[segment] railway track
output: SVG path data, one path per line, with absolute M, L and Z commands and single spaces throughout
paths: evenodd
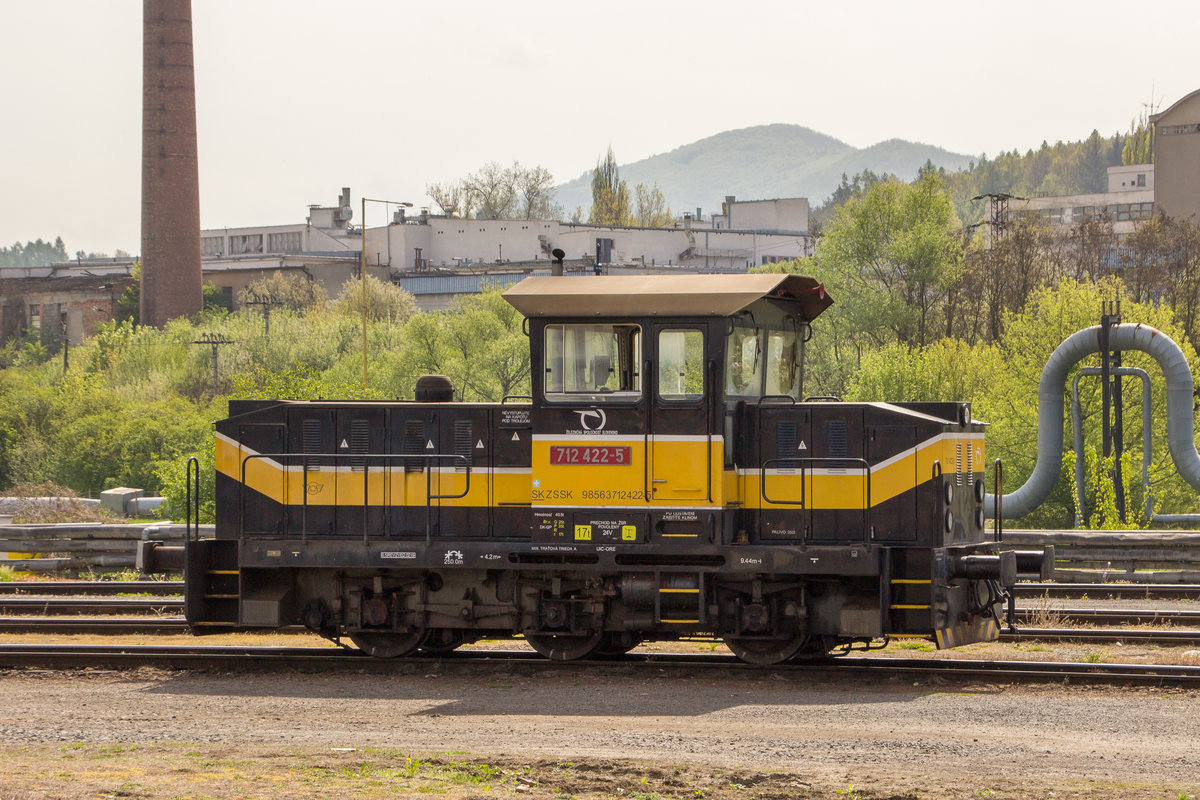
M 127 669 L 146 666 L 170 669 L 248 670 L 297 669 L 317 671 L 362 670 L 393 674 L 417 673 L 474 674 L 481 670 L 543 674 L 547 669 L 582 671 L 633 671 L 670 669 L 681 672 L 733 671 L 747 676 L 794 677 L 819 675 L 831 678 L 868 675 L 875 679 L 902 678 L 1000 681 L 1007 682 L 1063 682 L 1200 686 L 1200 667 L 1128 664 L 846 657 L 814 663 L 788 663 L 765 667 L 746 664 L 730 656 L 718 654 L 630 654 L 618 660 L 587 660 L 552 663 L 529 651 L 460 651 L 443 657 L 413 657 L 392 661 L 373 659 L 355 651 L 329 647 L 311 648 L 73 645 L 0 645 L 0 668 L 76 669 L 81 668 Z
M 0 616 L 0 633 L 147 635 L 187 633 L 188 628 L 181 615 L 183 606 L 181 581 L 40 581 L 0 583 Z M 1036 639 L 1081 642 L 1137 642 L 1166 645 L 1200 645 L 1200 609 L 1107 609 L 1067 607 L 1061 608 L 1017 608 L 1018 632 L 1004 631 L 1002 640 L 1021 641 Z M 1142 598 L 1198 597 L 1200 587 L 1171 585 L 1104 584 L 1020 584 L 1017 597 L 1098 596 L 1134 596 Z M 1169 627 L 1153 629 L 1112 627 L 1149 624 Z M 1194 626 L 1196 630 L 1181 629 L 1175 626 Z M 1088 625 L 1097 627 L 1080 628 L 1067 625 Z M 144 595 L 135 597 L 115 596 L 128 594 Z
M 83 634 L 108 635 L 178 635 L 190 633 L 183 617 L 66 617 L 16 616 L 12 617 L 0 617 L 0 633 L 76 635 Z M 1026 641 L 1047 641 L 1089 643 L 1137 643 L 1167 646 L 1200 646 L 1200 630 L 1193 629 L 1107 628 L 1025 627 L 1014 631 L 1002 630 L 1001 641 L 1019 642 Z M 281 631 L 302 632 L 303 628 L 295 627 Z

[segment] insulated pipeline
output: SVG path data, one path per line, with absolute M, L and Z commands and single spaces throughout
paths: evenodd
M 1095 326 L 1079 331 L 1064 340 L 1049 357 L 1041 375 L 1038 392 L 1038 456 L 1033 472 L 1023 485 L 1002 499 L 1005 517 L 1014 518 L 1024 516 L 1041 504 L 1053 489 L 1060 471 L 1063 446 L 1064 420 L 1064 391 L 1069 370 L 1083 358 L 1100 352 L 1101 326 Z M 1200 492 L 1200 456 L 1194 443 L 1193 396 L 1192 373 L 1183 352 L 1173 340 L 1153 327 L 1139 324 L 1122 324 L 1109 328 L 1109 347 L 1113 350 L 1136 350 L 1151 354 L 1162 370 L 1166 381 L 1168 447 L 1176 469 L 1188 484 Z M 984 500 L 987 517 L 994 517 L 996 495 L 988 494 Z

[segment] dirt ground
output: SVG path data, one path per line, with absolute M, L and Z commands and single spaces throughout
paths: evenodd
M 471 673 L 343 674 L 219 674 L 159 671 L 0 672 L 0 800 L 35 798 L 374 798 L 415 796 L 569 798 L 887 798 L 1185 798 L 1200 795 L 1200 691 L 950 683 L 866 678 L 678 677 L 678 673 L 598 674 L 548 663 L 545 669 L 514 671 L 500 664 Z

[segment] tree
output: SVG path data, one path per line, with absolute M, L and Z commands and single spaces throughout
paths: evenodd
M 517 191 L 516 186 L 518 178 L 515 170 L 502 167 L 497 162 L 490 162 L 465 179 L 467 187 L 475 201 L 475 216 L 480 219 L 505 219 L 514 218 L 516 214 Z
M 593 224 L 602 225 L 631 225 L 633 220 L 630 204 L 630 196 L 627 184 L 619 175 L 619 171 L 610 145 L 604 160 L 598 162 L 593 172 L 592 185 L 592 204 L 588 221 Z
M 465 180 L 458 180 L 443 184 L 430 184 L 426 186 L 426 192 L 441 209 L 443 213 L 450 217 L 469 218 L 474 210 L 474 198 Z
M 140 260 L 133 262 L 130 273 L 132 282 L 115 302 L 115 321 L 129 321 L 136 326 L 140 321 L 140 309 L 141 267 Z
M 962 242 L 958 234 L 960 225 L 940 177 L 929 172 L 911 185 L 892 180 L 877 184 L 838 210 L 816 254 L 816 264 L 836 292 L 838 317 L 856 337 L 877 346 L 894 340 L 907 345 L 924 345 L 942 336 L 947 292 L 958 279 L 962 261 Z
M 1152 163 L 1153 157 L 1154 127 L 1149 124 L 1144 112 L 1142 116 L 1130 124 L 1130 130 L 1121 153 L 1121 163 L 1124 165 Z
M 869 188 L 888 179 L 899 180 L 896 176 L 887 174 L 875 174 L 870 168 L 856 174 L 852 180 L 843 171 L 839 185 L 825 202 L 810 211 L 810 234 L 820 235 L 838 209 L 845 205 L 850 199 L 859 197 Z
M 1200 346 L 1200 227 L 1188 220 L 1175 219 L 1160 213 L 1138 224 L 1133 232 L 1125 241 L 1121 253 L 1123 266 L 1126 270 L 1126 282 L 1134 298 L 1142 302 L 1152 302 L 1163 297 L 1185 330 L 1193 347 Z
M 562 216 L 562 209 L 553 205 L 554 181 L 552 173 L 546 168 L 539 166 L 528 168 L 522 168 L 514 161 L 515 183 L 519 216 L 523 219 L 553 219 Z
M 670 228 L 674 226 L 674 216 L 657 182 L 648 188 L 645 183 L 640 183 L 635 187 L 634 198 L 636 213 L 635 221 L 638 226 L 648 228 Z
M 0 248 L 0 267 L 27 267 L 44 266 L 57 262 L 63 262 L 69 260 L 62 238 L 58 237 L 51 243 L 39 239 L 25 243 L 16 242 L 10 247 Z
M 959 308 L 956 313 L 958 325 L 950 333 L 971 342 L 980 336 L 988 341 L 997 341 L 1002 337 L 1005 315 L 1019 311 L 1034 290 L 1044 285 L 1055 285 L 1061 277 L 1060 235 L 1056 233 L 1038 217 L 1031 215 L 1019 215 L 1000 232 L 996 232 L 989 246 L 977 240 L 968 250 L 961 281 L 952 291 Z
M 265 299 L 282 307 L 297 311 L 323 305 L 327 300 L 327 294 L 323 287 L 306 275 L 289 274 L 282 271 L 277 271 L 268 276 L 252 282 L 238 293 L 238 306 L 245 305 L 248 301 Z
M 525 167 L 515 160 L 511 167 L 504 167 L 493 161 L 463 178 L 452 182 L 426 185 L 426 192 L 445 214 L 453 217 L 487 219 L 551 219 L 561 215 L 563 210 L 554 204 L 554 181 L 552 173 L 542 166 Z
M 419 311 L 411 294 L 399 286 L 389 283 L 385 283 L 368 274 L 365 281 L 368 319 L 373 321 L 378 320 L 404 321 Z M 333 305 L 335 311 L 342 316 L 357 316 L 362 314 L 364 282 L 358 278 L 350 278 L 343 285 L 340 293 Z

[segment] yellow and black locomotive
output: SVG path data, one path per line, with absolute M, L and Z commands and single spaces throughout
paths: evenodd
M 964 403 L 850 403 L 802 397 L 804 355 L 813 320 L 833 302 L 815 280 L 794 274 L 673 277 L 531 277 L 506 291 L 505 298 L 526 316 L 531 350 L 532 396 L 495 403 L 452 403 L 453 386 L 441 375 L 421 378 L 415 402 L 234 401 L 216 430 L 216 538 L 189 540 L 186 551 L 187 619 L 196 631 L 275 628 L 298 624 L 381 657 L 446 651 L 482 637 L 521 635 L 539 652 L 556 660 L 625 652 L 645 640 L 714 635 L 745 660 L 763 664 L 891 637 L 928 637 L 942 647 L 996 638 L 1002 599 L 1016 578 L 1015 556 L 999 551 L 984 527 L 984 434 Z

